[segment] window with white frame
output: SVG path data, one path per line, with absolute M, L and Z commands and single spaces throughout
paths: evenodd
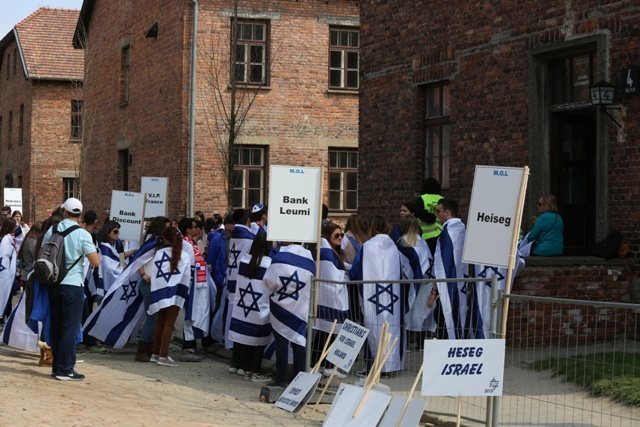
M 348 150 L 346 149 L 333 149 L 329 151 L 329 209 L 332 211 L 355 211 L 358 207 L 357 203 L 358 153 L 357 149 Z
M 237 146 L 235 150 L 233 201 L 234 208 L 250 207 L 258 203 L 264 203 L 266 167 L 266 149 L 261 147 Z
M 235 78 L 235 82 L 251 85 L 267 85 L 268 77 L 268 36 L 269 26 L 267 21 L 245 20 L 238 20 L 235 26 L 235 30 L 232 36 L 232 51 L 235 50 L 232 74 Z
M 329 87 L 333 89 L 338 89 L 357 90 L 359 86 L 359 30 L 351 28 L 330 28 L 330 47 L 329 70 Z
M 75 178 L 63 178 L 63 200 L 67 200 L 67 199 L 72 197 L 77 198 L 78 196 L 78 180 Z

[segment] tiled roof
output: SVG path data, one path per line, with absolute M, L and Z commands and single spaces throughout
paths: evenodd
M 41 8 L 16 25 L 18 42 L 27 68 L 27 78 L 52 79 L 63 79 L 82 80 L 84 71 L 84 50 L 74 48 L 72 42 L 80 11 L 65 9 Z

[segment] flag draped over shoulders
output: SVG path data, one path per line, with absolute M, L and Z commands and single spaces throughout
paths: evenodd
M 84 331 L 90 335 L 100 340 L 104 343 L 117 349 L 122 348 L 141 322 L 144 311 L 143 297 L 138 288 L 138 282 L 140 278 L 139 270 L 154 257 L 158 243 L 157 239 L 153 238 L 146 241 L 134 254 L 130 259 L 129 263 L 123 271 L 117 278 L 107 294 L 102 300 L 97 308 L 90 315 L 84 323 Z
M 299 245 L 289 245 L 282 247 L 278 253 L 273 257 L 272 262 L 266 272 L 263 280 L 266 287 L 272 292 L 270 304 L 271 323 L 274 330 L 292 342 L 302 346 L 306 346 L 306 330 L 309 311 L 310 289 L 311 278 L 315 273 L 315 264 L 310 252 L 306 249 Z
M 18 303 L 11 313 L 7 320 L 4 328 L 0 337 L 0 342 L 14 348 L 30 351 L 38 351 L 37 343 L 38 339 L 38 334 L 30 329 L 25 319 L 26 303 L 25 293 L 23 291 Z
M 239 262 L 243 254 L 248 253 L 256 235 L 247 227 L 243 225 L 236 225 L 230 235 L 229 246 L 226 293 L 228 302 L 227 306 L 224 330 L 225 330 L 225 349 L 231 349 L 234 343 L 229 339 L 228 334 L 231 321 L 231 317 L 233 312 L 233 303 L 235 299 L 236 283 L 237 279 Z
M 16 274 L 16 270 L 17 252 L 13 236 L 6 234 L 0 242 L 0 314 L 4 312 L 10 297 Z
M 377 283 L 360 285 L 361 305 L 363 313 L 365 327 L 369 328 L 370 332 L 367 341 L 371 352 L 375 357 L 381 336 L 382 326 L 385 322 L 389 323 L 388 331 L 392 336 L 392 340 L 397 336 L 398 342 L 382 368 L 382 372 L 393 372 L 402 370 L 406 344 L 404 326 L 404 316 L 407 305 L 406 294 L 402 292 L 401 284 L 388 282 L 401 280 L 400 254 L 394 242 L 388 235 L 378 234 L 363 244 L 362 250 L 356 257 L 350 275 L 351 280 L 377 281 Z
M 115 247 L 109 243 L 103 242 L 99 245 L 101 259 L 99 269 L 99 276 L 101 279 L 98 286 L 97 295 L 101 297 L 107 294 L 111 288 L 116 282 L 118 276 L 122 273 L 123 269 L 120 263 L 120 257 Z
M 404 240 L 397 241 L 397 245 L 400 256 L 401 270 L 403 279 L 424 279 L 429 277 L 430 268 L 433 262 L 431 254 L 425 240 L 419 235 L 415 246 L 408 246 Z M 432 283 L 415 283 L 410 285 L 408 297 L 409 311 L 407 322 L 407 329 L 413 331 L 421 332 L 426 330 L 435 331 L 435 323 L 433 319 L 433 308 L 429 309 L 426 303 L 433 287 Z
M 317 306 L 317 318 L 314 328 L 326 332 L 330 331 L 334 320 L 337 320 L 338 325 L 342 324 L 349 316 L 349 299 L 347 285 L 323 282 L 321 279 L 325 279 L 333 281 L 344 282 L 346 278 L 345 271 L 342 266 L 339 258 L 326 239 L 321 238 L 320 261 L 318 277 L 320 280 L 318 284 Z M 340 328 L 336 328 L 336 333 Z
M 191 273 L 190 256 L 188 252 L 182 250 L 180 260 L 176 269 L 172 270 L 170 265 L 172 252 L 171 247 L 166 247 L 158 249 L 153 259 L 152 273 L 151 278 L 151 292 L 150 299 L 149 314 L 153 314 L 164 308 L 175 306 L 182 308 L 189 297 L 189 289 L 191 281 Z
M 267 346 L 272 339 L 271 335 L 270 312 L 269 308 L 270 302 L 270 293 L 263 283 L 263 279 L 267 269 L 271 264 L 271 259 L 266 256 L 262 257 L 260 265 L 255 272 L 253 278 L 247 277 L 249 264 L 251 260 L 251 255 L 243 254 L 238 266 L 238 271 L 235 298 L 229 332 L 229 338 L 234 342 L 252 346 Z
M 466 231 L 465 226 L 459 218 L 452 218 L 445 222 L 442 232 L 438 238 L 434 260 L 434 273 L 437 279 L 451 279 L 467 277 L 468 264 L 462 262 L 462 256 Z M 437 285 L 449 339 L 459 339 L 463 338 L 466 318 L 467 301 L 466 297 L 465 282 L 444 282 Z
M 189 253 L 189 260 L 191 267 L 191 279 L 189 289 L 189 297 L 185 304 L 184 326 L 185 340 L 193 340 L 197 338 L 202 338 L 209 333 L 211 304 L 209 284 L 207 280 L 208 275 L 205 261 L 195 242 L 187 237 L 183 237 L 183 251 Z

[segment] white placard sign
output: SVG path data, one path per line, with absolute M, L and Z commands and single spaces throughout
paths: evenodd
M 360 351 L 368 336 L 369 330 L 360 325 L 349 320 L 346 320 L 331 347 L 326 360 L 345 371 L 349 372 Z
M 141 193 L 146 193 L 147 197 L 145 212 L 145 217 L 148 218 L 167 215 L 167 200 L 168 178 L 164 177 L 142 177 L 141 182 Z
M 7 206 L 11 207 L 11 212 L 17 210 L 23 213 L 22 200 L 22 188 L 4 188 L 4 201 L 3 206 Z
M 270 174 L 267 239 L 271 241 L 294 242 L 317 242 L 321 199 L 321 169 L 313 167 L 277 166 L 271 166 Z
M 119 239 L 139 241 L 141 237 L 143 223 L 144 205 L 144 193 L 131 192 L 112 190 L 112 195 L 110 213 L 110 219 L 118 222 L 121 225 Z
M 501 396 L 503 387 L 505 348 L 505 339 L 485 339 L 483 340 L 425 340 L 424 355 L 424 369 L 422 381 L 422 396 Z
M 518 212 L 518 203 L 520 188 L 523 177 L 523 168 L 516 168 L 493 166 L 476 166 L 474 179 L 466 228 L 466 235 L 463 256 L 463 262 L 502 267 L 508 267 L 511 245 L 511 241 Z
M 323 427 L 350 427 L 377 426 L 391 400 L 391 396 L 373 389 L 368 393 L 360 410 L 354 419 L 353 415 L 356 409 L 365 395 L 365 388 L 344 383 L 341 383 L 335 396 L 329 411 L 323 423 Z
M 292 381 L 275 403 L 275 406 L 290 412 L 299 411 L 307 404 L 316 388 L 322 375 L 319 373 L 313 373 L 299 372 L 295 379 Z

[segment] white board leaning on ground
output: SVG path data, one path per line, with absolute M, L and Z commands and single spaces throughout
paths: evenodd
M 466 236 L 463 254 L 463 262 L 508 268 L 513 233 L 519 231 L 514 229 L 517 222 L 519 193 L 523 176 L 523 168 L 519 168 L 492 166 L 476 166 L 474 179 L 466 228 Z
M 112 195 L 110 213 L 110 219 L 120 224 L 120 231 L 119 238 L 125 240 L 139 241 L 141 238 L 144 214 L 144 194 L 142 193 L 112 190 Z
M 22 192 L 22 188 L 4 188 L 4 197 L 3 206 L 7 206 L 11 207 L 11 211 L 12 213 L 17 210 L 23 212 Z
M 505 339 L 494 339 L 488 340 L 482 339 L 480 340 L 425 340 L 424 349 L 424 366 L 422 388 L 421 395 L 426 396 L 501 396 L 503 387 L 505 348 Z
M 270 167 L 270 191 L 268 207 L 268 222 L 267 239 L 271 241 L 292 242 L 317 242 L 321 203 L 321 168 L 288 166 L 274 166 Z
M 168 178 L 164 177 L 142 177 L 141 182 L 141 193 L 146 194 L 145 218 L 150 218 L 160 216 L 167 216 L 167 200 Z

